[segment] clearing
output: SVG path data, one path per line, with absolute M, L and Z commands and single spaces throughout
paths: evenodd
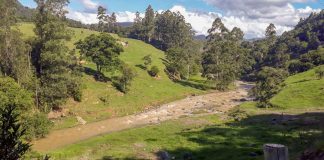
M 237 82 L 238 87 L 234 90 L 225 92 L 215 92 L 199 96 L 191 96 L 184 99 L 163 105 L 156 108 L 139 114 L 116 118 L 109 119 L 84 125 L 71 128 L 53 131 L 45 138 L 38 140 L 33 143 L 33 149 L 40 151 L 47 151 L 59 148 L 60 147 L 78 142 L 99 135 L 123 130 L 142 126 L 150 124 L 157 124 L 163 121 L 180 118 L 185 116 L 213 114 L 218 113 L 223 113 L 235 106 L 240 104 L 240 103 L 248 98 L 248 91 L 253 85 L 241 82 Z

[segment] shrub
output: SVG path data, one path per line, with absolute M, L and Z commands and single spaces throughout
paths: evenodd
M 118 80 L 114 82 L 114 86 L 120 91 L 124 93 L 127 93 L 129 90 L 129 86 L 131 86 L 131 82 L 136 75 L 135 71 L 131 70 L 133 69 L 131 68 L 125 64 L 121 67 L 121 69 L 122 75 L 116 79 Z
M 109 97 L 110 99 L 109 95 L 106 95 L 99 97 L 100 101 L 101 101 L 105 104 L 108 104 L 109 102 Z
M 141 59 L 144 61 L 144 65 L 147 70 L 147 68 L 148 66 L 152 64 L 152 56 L 151 55 L 147 55 Z
M 24 118 L 24 126 L 28 126 L 28 128 L 26 131 L 26 139 L 31 140 L 35 138 L 41 138 L 47 135 L 53 125 L 53 123 L 47 118 L 46 114 L 40 113 L 35 113 L 37 114 L 30 115 Z
M 322 66 L 318 67 L 315 71 L 315 72 L 319 79 L 322 79 L 324 76 L 324 66 Z
M 149 74 L 153 77 L 159 76 L 158 75 L 160 71 L 158 67 L 156 66 L 152 66 L 150 72 L 149 70 Z
M 304 63 L 298 60 L 293 60 L 292 62 L 291 60 L 288 67 L 289 73 L 294 74 L 307 71 L 307 70 L 312 69 L 314 65 L 312 63 L 308 62 L 306 62 Z
M 258 107 L 265 107 L 272 106 L 270 102 L 270 100 L 273 96 L 279 92 L 284 85 L 284 81 L 288 74 L 284 71 L 285 70 L 268 67 L 264 67 L 257 75 L 257 81 L 255 86 L 252 90 L 253 95 L 255 96 L 258 101 Z

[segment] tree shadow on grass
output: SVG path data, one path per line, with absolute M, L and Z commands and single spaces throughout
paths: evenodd
M 147 69 L 144 65 L 140 64 L 138 64 L 134 66 L 143 70 L 147 70 Z
M 323 142 L 324 118 L 324 113 L 304 113 L 306 114 L 294 115 L 282 115 L 278 114 L 258 115 L 249 117 L 237 122 L 232 122 L 225 125 L 214 125 L 198 131 L 194 130 L 185 131 L 178 134 L 184 137 L 189 141 L 193 142 L 198 145 L 197 149 L 192 149 L 185 146 L 175 149 L 167 149 L 161 150 L 166 152 L 175 159 L 192 159 L 207 160 L 211 159 L 216 160 L 230 159 L 232 160 L 258 159 L 262 160 L 263 156 L 262 145 L 268 143 L 277 143 L 287 145 L 292 159 L 297 159 L 302 153 L 306 149 L 314 147 L 315 142 L 322 138 Z
M 101 73 L 93 69 L 88 67 L 84 67 L 83 69 L 84 73 L 90 76 L 93 76 L 94 79 L 99 82 L 106 82 L 111 81 L 111 79 L 103 74 L 104 73 Z
M 207 81 L 200 83 L 196 83 L 190 80 L 189 81 L 187 80 L 173 80 L 174 82 L 186 87 L 189 87 L 201 90 L 204 90 L 215 89 L 215 87 L 211 87 L 209 84 L 205 83 Z

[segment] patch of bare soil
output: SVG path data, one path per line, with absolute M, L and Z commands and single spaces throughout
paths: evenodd
M 248 99 L 248 90 L 251 89 L 252 85 L 241 82 L 237 82 L 237 89 L 232 91 L 222 92 L 215 91 L 215 92 L 199 96 L 191 96 L 181 100 L 158 106 L 154 109 L 134 115 L 123 117 L 109 119 L 93 123 L 89 123 L 75 127 L 51 132 L 47 137 L 34 142 L 33 149 L 40 151 L 47 151 L 71 144 L 96 136 L 109 133 L 151 124 L 157 124 L 163 121 L 180 118 L 184 116 L 189 116 L 211 114 L 224 113 L 233 107 Z

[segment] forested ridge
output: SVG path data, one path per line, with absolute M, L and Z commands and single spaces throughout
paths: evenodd
M 80 104 L 84 99 L 85 84 L 82 79 L 85 74 L 92 74 L 96 82 L 111 86 L 124 96 L 132 92 L 132 85 L 144 85 L 134 82 L 138 74 L 132 65 L 121 57 L 129 43 L 118 36 L 136 39 L 152 45 L 163 51 L 164 55 L 160 59 L 163 63 L 163 68 L 155 63 L 150 53 L 141 57 L 142 63 L 135 66 L 155 80 L 159 80 L 163 74 L 175 84 L 202 90 L 216 90 L 225 91 L 231 89 L 236 80 L 242 80 L 254 82 L 255 86 L 251 91 L 259 108 L 268 108 L 281 107 L 271 101 L 286 85 L 285 81 L 287 77 L 314 69 L 317 78 L 322 81 L 324 77 L 324 10 L 317 13 L 313 13 L 298 23 L 293 30 L 285 32 L 281 35 L 277 35 L 276 26 L 271 23 L 265 30 L 265 38 L 252 41 L 245 40 L 243 31 L 237 27 L 230 29 L 224 25 L 221 18 L 216 18 L 211 27 L 205 40 L 198 40 L 194 39 L 195 33 L 192 27 L 179 12 L 173 12 L 169 10 L 158 13 L 149 5 L 143 18 L 138 11 L 134 22 L 131 26 L 123 27 L 118 24 L 115 13 L 108 14 L 106 8 L 99 6 L 98 11 L 99 24 L 87 25 L 66 18 L 69 0 L 35 0 L 37 7 L 32 9 L 23 6 L 16 0 L 0 0 L 0 65 L 0 155 L 6 155 L 5 159 L 20 159 L 30 148 L 29 141 L 46 136 L 50 131 L 53 124 L 48 118 L 47 114 L 54 111 L 62 111 L 69 100 Z M 75 34 L 69 27 L 85 28 L 97 31 L 97 32 L 77 41 L 72 48 L 67 45 Z M 17 27 L 21 21 L 33 23 L 35 36 L 23 38 L 23 33 Z M 115 100 L 107 96 L 101 96 L 100 101 L 107 104 Z M 96 67 L 86 66 L 87 62 Z

